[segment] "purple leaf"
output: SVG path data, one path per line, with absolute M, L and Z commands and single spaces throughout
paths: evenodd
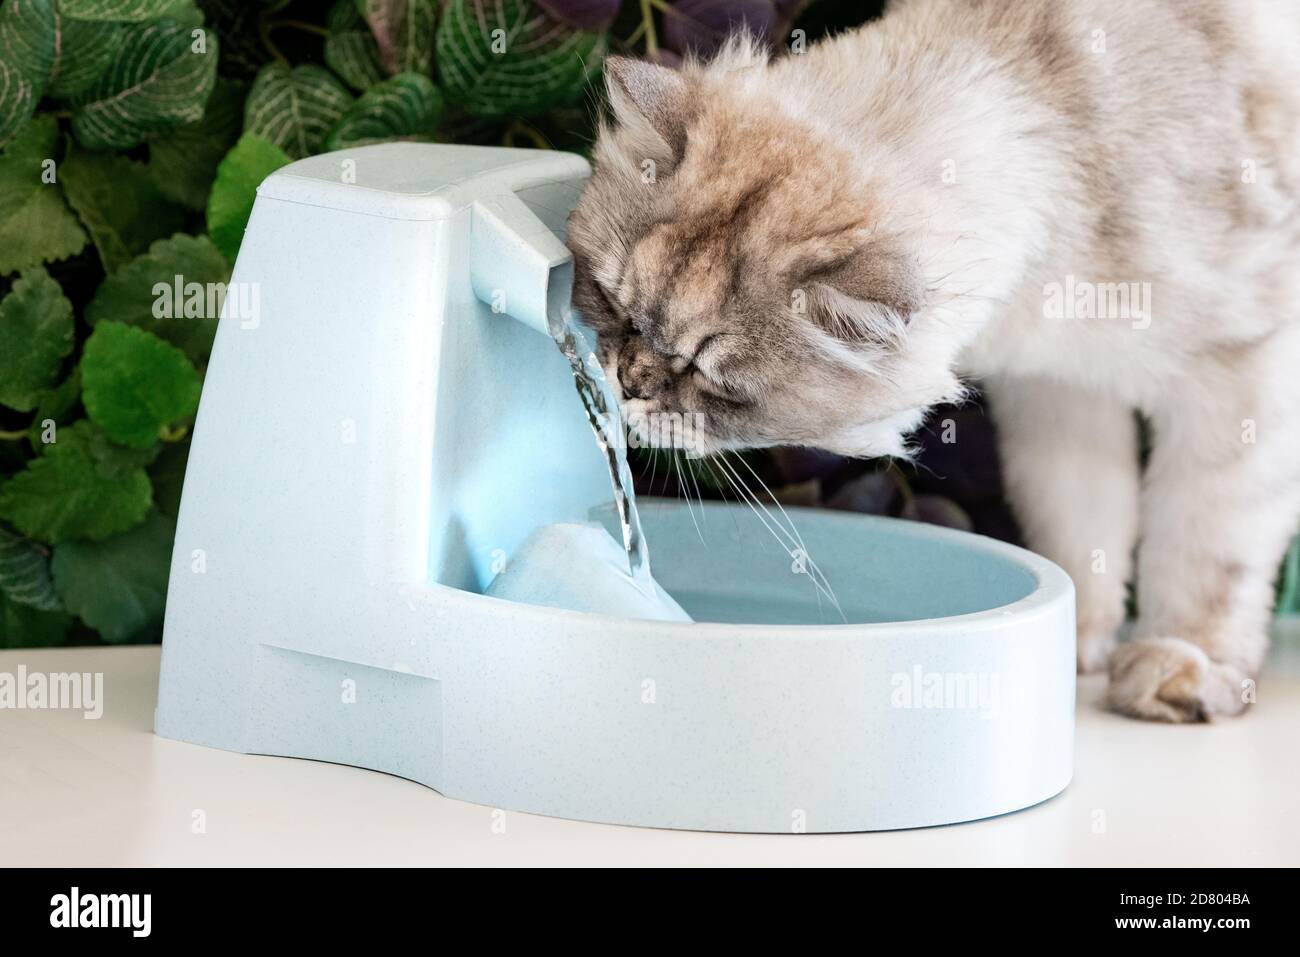
M 430 64 L 434 25 L 438 15 L 438 4 L 433 0 L 357 0 L 357 7 L 374 35 L 381 66 L 390 75 L 406 71 L 425 72 Z
M 556 19 L 579 29 L 595 32 L 606 30 L 617 16 L 621 0 L 537 0 L 539 6 Z
M 406 7 L 406 0 L 368 0 L 359 7 L 375 38 L 381 62 L 387 72 L 392 73 L 396 71 L 396 34 Z
M 780 22 L 774 0 L 678 0 L 664 15 L 664 39 L 667 46 L 679 53 L 693 52 L 706 57 L 717 51 L 730 34 L 745 26 L 752 35 L 762 40 L 770 40 L 777 30 Z

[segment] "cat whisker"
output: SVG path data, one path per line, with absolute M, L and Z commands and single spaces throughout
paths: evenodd
M 809 577 L 817 591 L 819 597 L 825 595 L 842 619 L 847 619 L 829 582 L 803 546 L 802 540 L 797 531 L 783 527 L 776 517 L 749 487 L 737 470 L 725 458 L 724 452 L 715 459 L 723 470 L 732 486 L 791 558 L 804 563 L 809 570 Z M 773 497 L 775 502 L 788 522 L 790 517 Z
M 735 456 L 746 468 L 780 512 L 788 527 L 787 533 L 797 545 L 797 551 L 804 559 L 809 570 L 809 576 L 816 585 L 819 577 L 832 603 L 843 617 L 843 613 L 825 576 L 812 558 L 792 520 L 772 491 L 742 455 Z M 819 614 L 822 588 L 818 587 Z M 773 515 L 774 524 L 777 521 Z M 755 494 L 749 489 L 751 495 Z
M 696 519 L 694 507 L 691 501 L 690 491 L 685 483 L 680 462 L 676 455 L 670 450 L 669 454 L 677 474 L 678 494 L 684 498 L 701 544 L 705 544 L 704 537 L 698 521 Z
M 732 484 L 729 479 L 725 475 L 720 477 L 714 466 L 715 454 L 701 458 L 701 462 L 708 471 L 723 502 L 729 502 L 733 499 L 727 494 L 728 486 Z M 739 516 L 733 511 L 729 511 L 735 532 L 739 534 L 741 530 Z M 725 483 L 722 478 L 727 478 Z
M 793 548 L 782 539 L 781 533 L 789 534 L 776 520 L 770 511 L 753 493 L 738 474 L 732 473 L 728 477 L 731 484 L 742 496 L 745 502 L 791 558 L 797 562 L 802 561 L 808 568 L 808 557 L 806 552 L 798 548 Z M 817 574 L 809 574 L 809 579 L 814 585 L 818 600 L 819 612 L 821 607 L 821 598 L 823 594 L 829 599 L 843 620 L 847 621 L 839 604 L 828 583 L 824 582 L 824 576 L 818 577 L 819 569 Z
M 827 590 L 831 594 L 837 610 L 843 617 L 843 612 L 833 595 L 833 591 L 828 580 L 817 564 L 812 558 L 794 522 L 775 495 L 749 463 L 741 456 L 737 456 L 741 462 L 760 485 L 787 522 L 790 531 L 797 540 L 799 548 L 813 573 L 820 577 Z
M 702 492 L 699 485 L 694 467 L 687 461 L 686 471 L 690 478 L 695 490 L 696 496 L 701 508 L 701 517 L 703 524 L 707 525 L 707 516 L 704 507 L 704 502 Z M 701 540 L 707 548 L 707 544 L 701 536 Z

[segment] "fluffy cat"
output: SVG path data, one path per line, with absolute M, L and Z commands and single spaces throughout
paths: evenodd
M 1078 669 L 1109 669 L 1111 705 L 1135 717 L 1182 722 L 1241 712 L 1265 652 L 1274 574 L 1300 516 L 1300 11 L 1288 0 L 914 0 L 894 4 L 880 21 L 777 59 L 740 37 L 714 61 L 677 70 L 616 58 L 605 67 L 613 117 L 599 132 L 594 176 L 570 220 L 578 305 L 599 334 L 601 361 L 620 386 L 629 412 L 703 412 L 710 449 L 803 444 L 859 456 L 906 455 L 906 438 L 933 404 L 961 397 L 967 376 L 985 388 L 1000 432 L 1006 484 L 1030 545 L 1067 569 L 1078 587 Z M 1128 580 L 1136 573 L 1139 616 L 1132 640 L 1116 647 Z M 1155 444 L 1144 473 L 1139 468 L 1136 410 L 1151 422 Z

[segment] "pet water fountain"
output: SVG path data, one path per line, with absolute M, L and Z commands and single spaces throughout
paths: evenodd
M 659 621 L 525 604 L 482 594 L 532 533 L 554 524 L 602 521 L 617 534 L 608 470 L 589 428 L 566 360 L 543 329 L 567 304 L 573 265 L 560 237 L 589 170 L 582 158 L 557 152 L 390 143 L 312 157 L 273 174 L 261 187 L 231 282 L 259 285 L 260 314 L 235 315 L 229 295 L 209 366 L 185 482 L 168 596 L 156 730 L 162 736 L 229 750 L 324 760 L 388 772 L 485 806 L 600 822 L 731 831 L 833 833 L 962 822 L 1027 807 L 1059 793 L 1071 779 L 1075 672 L 1073 585 L 1056 565 L 1007 544 L 921 524 L 831 512 L 796 511 L 792 520 L 842 606 L 842 619 L 746 505 L 643 504 L 641 517 L 659 583 L 695 621 Z

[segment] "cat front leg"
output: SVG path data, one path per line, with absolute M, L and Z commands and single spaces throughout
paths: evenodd
M 1132 556 L 1138 528 L 1139 475 L 1136 425 L 1133 410 L 1122 401 L 1044 379 L 1003 377 L 987 383 L 999 437 L 1004 485 L 1030 548 L 1059 564 L 1074 580 L 1077 597 L 1077 670 L 1087 672 L 1104 669 L 1125 615 L 1126 585 L 1132 573 Z
M 1109 701 L 1116 710 L 1136 717 L 1175 722 L 1198 721 L 1242 712 L 1253 697 L 1253 682 L 1266 652 L 1276 573 L 1300 513 L 1300 447 L 1293 421 L 1298 404 L 1294 375 L 1261 349 L 1259 354 L 1240 354 L 1229 378 L 1221 366 L 1215 375 L 1188 376 L 1189 389 L 1152 414 L 1156 442 L 1144 480 L 1138 572 L 1138 618 L 1133 641 L 1118 648 L 1110 660 Z

